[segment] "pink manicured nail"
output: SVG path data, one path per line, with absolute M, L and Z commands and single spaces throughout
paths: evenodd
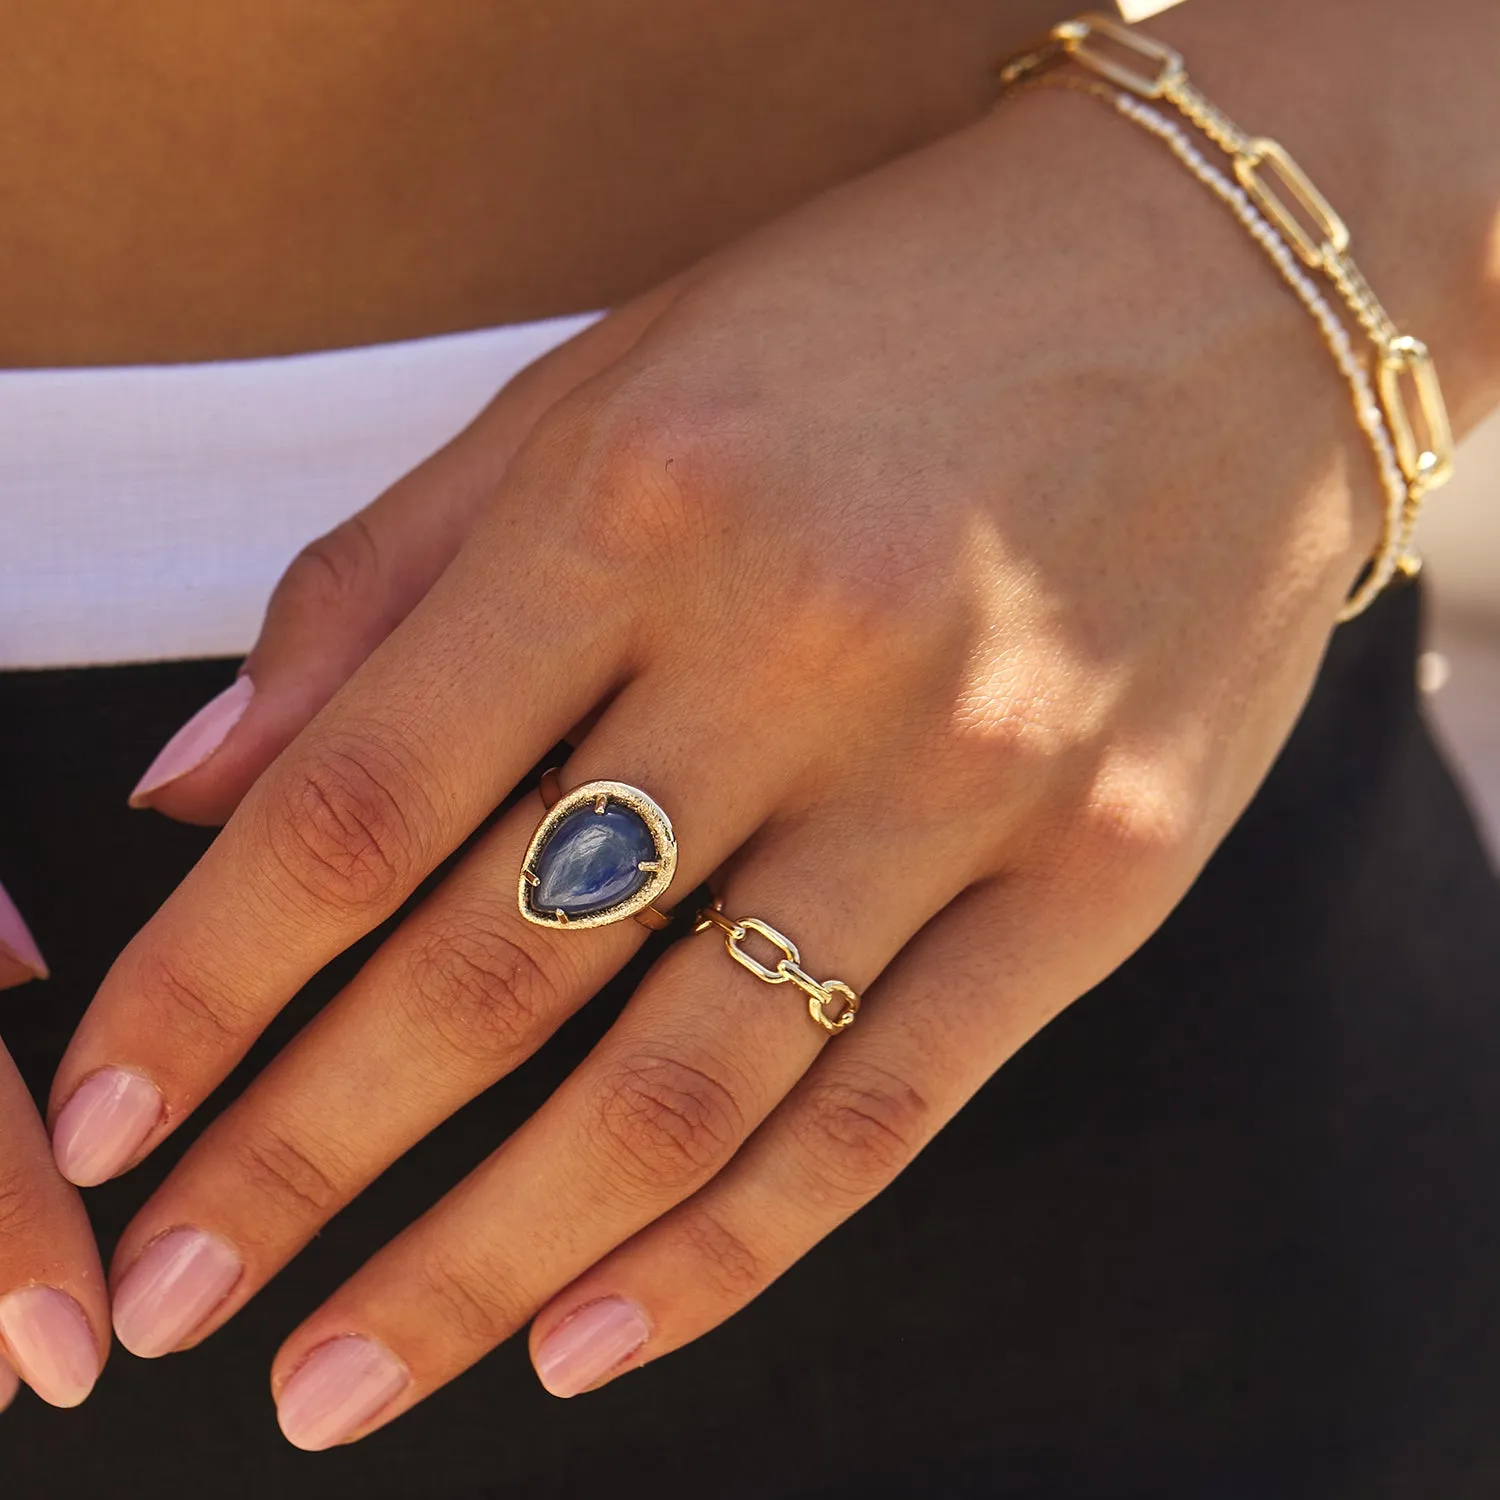
M 19 1386 L 19 1379 L 9 1365 L 0 1359 L 0 1413 L 8 1408 L 18 1392 Z
M 224 1240 L 196 1229 L 184 1227 L 167 1232 L 148 1246 L 119 1284 L 114 1296 L 113 1319 L 116 1336 L 125 1348 L 141 1358 L 154 1358 L 173 1351 L 210 1315 L 233 1289 L 243 1272 L 243 1264 L 235 1249 Z
M 596 1385 L 642 1347 L 651 1334 L 650 1324 L 643 1310 L 635 1303 L 622 1298 L 606 1298 L 582 1307 L 553 1329 L 536 1351 L 534 1365 L 542 1384 L 552 1395 L 571 1397 Z
M 164 787 L 201 766 L 218 750 L 245 712 L 254 694 L 254 687 L 250 677 L 242 675 L 227 689 L 202 708 L 175 733 L 156 757 L 130 795 L 129 805 L 138 808 L 148 805 L 149 798 Z
M 1 885 L 0 888 L 0 958 L 8 957 L 38 978 L 47 979 L 49 972 L 47 964 L 18 910 Z
M 59 1114 L 53 1132 L 53 1153 L 62 1176 L 79 1187 L 93 1186 L 108 1180 L 126 1166 L 161 1118 L 164 1102 L 154 1086 L 143 1076 L 119 1068 L 105 1068 L 93 1074 L 82 1083 Z
M 332 1447 L 351 1435 L 387 1406 L 410 1382 L 409 1372 L 390 1352 L 371 1340 L 353 1335 L 336 1338 L 314 1350 L 285 1385 L 278 1400 L 278 1418 L 283 1434 L 295 1447 L 317 1452 Z
M 70 1295 L 48 1286 L 29 1286 L 0 1298 L 0 1332 L 16 1370 L 40 1398 L 57 1407 L 74 1407 L 86 1399 L 97 1378 L 100 1366 L 99 1350 L 81 1307 Z

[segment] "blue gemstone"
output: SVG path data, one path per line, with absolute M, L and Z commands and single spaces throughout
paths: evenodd
M 534 868 L 539 883 L 530 890 L 533 908 L 547 915 L 559 911 L 570 917 L 590 915 L 619 904 L 641 889 L 650 877 L 638 864 L 658 858 L 650 830 L 639 814 L 629 807 L 611 802 L 601 815 L 590 805 L 576 809 L 561 820 L 541 851 Z

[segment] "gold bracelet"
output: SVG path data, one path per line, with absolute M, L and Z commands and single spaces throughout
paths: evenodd
M 1345 621 L 1364 611 L 1398 571 L 1412 576 L 1421 565 L 1410 544 L 1425 496 L 1452 477 L 1453 438 L 1435 367 L 1425 344 L 1398 331 L 1351 256 L 1349 228 L 1293 159 L 1275 140 L 1249 136 L 1190 83 L 1181 55 L 1130 27 L 1102 15 L 1090 14 L 1055 25 L 1042 42 L 1000 67 L 1002 91 L 1043 79 L 1053 68 L 1072 60 L 1116 88 L 1088 87 L 1121 113 L 1159 136 L 1194 173 L 1222 198 L 1263 246 L 1318 321 L 1341 368 L 1349 376 L 1359 422 L 1370 441 L 1388 498 L 1380 545 L 1338 618 Z M 1326 277 L 1374 347 L 1374 387 L 1379 399 L 1372 418 L 1369 378 L 1359 381 L 1346 366 L 1347 335 L 1340 341 L 1327 325 L 1331 317 L 1342 335 L 1346 331 L 1318 296 L 1309 299 L 1294 272 L 1291 255 Z M 1239 189 L 1230 195 L 1220 190 L 1223 179 L 1157 111 L 1139 105 L 1138 100 L 1166 100 L 1230 159 Z M 1151 64 L 1145 72 L 1100 47 L 1100 38 Z M 1391 490 L 1388 460 L 1392 448 L 1402 487 L 1399 497 Z M 1401 382 L 1411 379 L 1423 441 Z M 1267 179 L 1275 177 L 1293 203 L 1289 206 Z M 1298 215 L 1298 209 L 1314 227 L 1311 234 Z

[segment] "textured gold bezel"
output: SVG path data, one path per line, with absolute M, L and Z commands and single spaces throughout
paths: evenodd
M 579 929 L 597 927 L 628 919 L 655 903 L 668 890 L 676 870 L 677 845 L 669 817 L 653 799 L 635 787 L 612 781 L 595 781 L 584 784 L 559 799 L 546 813 L 532 837 L 521 869 L 518 885 L 518 906 L 523 917 L 534 924 L 554 928 Z M 584 916 L 568 917 L 560 912 L 546 913 L 532 906 L 530 893 L 537 880 L 534 865 L 542 850 L 563 819 L 581 807 L 593 804 L 601 811 L 610 802 L 618 802 L 639 814 L 648 829 L 655 849 L 655 867 L 642 887 L 627 899 L 601 911 Z

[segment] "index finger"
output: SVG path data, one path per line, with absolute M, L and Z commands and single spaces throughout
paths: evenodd
M 8 1054 L 0 1046 L 0 1409 L 14 1392 L 14 1375 L 20 1375 L 42 1399 L 58 1407 L 74 1407 L 87 1397 L 98 1375 L 110 1340 L 104 1278 L 89 1224 L 78 1195 L 61 1180 L 54 1168 L 32 1098 Z
M 462 554 L 429 596 L 261 777 L 202 860 L 115 962 L 70 1044 L 53 1085 L 54 1149 L 61 1172 L 79 1186 L 102 1183 L 151 1149 L 223 1079 L 274 1015 L 321 967 L 395 911 L 430 871 L 471 833 L 551 746 L 596 706 L 616 678 L 627 632 L 601 608 L 560 610 L 555 602 L 588 592 L 568 587 L 571 560 L 526 517 L 545 509 L 508 495 L 501 516 L 524 588 L 493 577 L 496 540 Z M 538 577 L 548 578 L 547 598 L 536 597 Z

